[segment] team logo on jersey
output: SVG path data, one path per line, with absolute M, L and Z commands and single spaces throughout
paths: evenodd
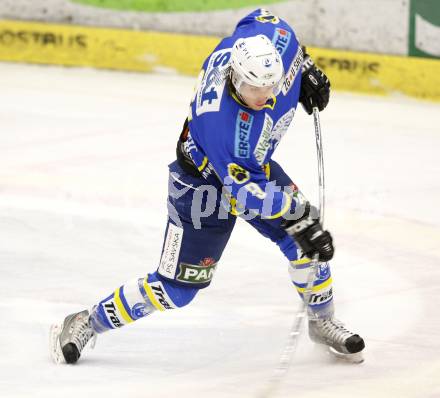
M 293 85 L 294 80 L 298 73 L 301 69 L 303 61 L 303 52 L 300 46 L 299 45 L 295 56 L 286 74 L 286 76 L 282 85 L 282 91 L 285 96 L 287 95 Z
M 243 184 L 249 180 L 250 178 L 250 174 L 247 170 L 235 163 L 229 163 L 228 166 L 228 174 L 232 179 L 232 180 L 238 184 Z
M 238 113 L 236 121 L 235 138 L 235 144 L 234 153 L 235 157 L 240 158 L 249 158 L 249 154 L 250 148 L 249 139 L 252 126 L 253 122 L 253 116 L 249 113 L 245 111 L 241 110 Z
M 258 163 L 261 165 L 263 164 L 269 150 L 271 146 L 272 131 L 273 123 L 273 119 L 267 114 L 265 114 L 265 118 L 263 128 L 256 146 L 254 151 L 254 155 Z
M 177 280 L 187 283 L 206 283 L 211 281 L 214 275 L 216 269 L 217 263 L 209 265 L 197 265 L 182 263 L 180 263 L 180 272 L 177 277 Z
M 256 16 L 255 19 L 260 22 L 263 23 L 267 23 L 278 24 L 280 20 L 279 19 L 277 16 L 271 14 L 271 12 L 267 10 L 263 9 L 261 9 L 260 15 Z
M 283 56 L 290 42 L 291 36 L 291 32 L 281 28 L 276 28 L 274 34 L 272 41 L 272 42 L 281 56 Z

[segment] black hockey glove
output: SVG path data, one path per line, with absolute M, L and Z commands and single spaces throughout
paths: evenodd
M 322 111 L 327 105 L 329 101 L 330 91 L 330 82 L 326 75 L 318 68 L 316 66 L 313 61 L 307 53 L 305 53 L 302 69 L 302 74 L 301 87 L 299 101 L 303 106 L 304 109 L 309 115 L 313 113 L 313 107 L 318 107 L 319 111 Z
M 316 208 L 307 202 L 300 210 L 304 213 L 301 217 L 295 220 L 285 220 L 282 225 L 286 232 L 295 239 L 296 242 L 307 257 L 312 258 L 316 254 L 318 254 L 318 261 L 327 261 L 331 260 L 334 254 L 333 240 L 329 232 L 324 230 L 319 222 Z

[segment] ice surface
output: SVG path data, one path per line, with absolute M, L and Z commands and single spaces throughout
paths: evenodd
M 166 217 L 167 164 L 174 159 L 175 142 L 186 114 L 195 79 L 166 75 L 152 75 L 8 64 L 0 64 L 0 312 L 0 397 L 212 397 L 255 397 L 263 390 L 280 357 L 299 301 L 288 280 L 287 265 L 279 250 L 243 222 L 238 223 L 211 287 L 201 292 L 190 307 L 156 315 L 99 337 L 94 351 L 86 350 L 77 366 L 55 366 L 50 360 L 47 346 L 49 325 L 62 319 L 66 314 L 91 306 L 127 280 L 154 270 L 159 258 Z M 398 97 L 380 98 L 334 93 L 330 106 L 321 116 L 326 170 L 327 194 L 326 225 L 334 234 L 337 251 L 333 265 L 337 313 L 350 329 L 360 332 L 366 339 L 365 363 L 357 366 L 334 361 L 303 336 L 289 371 L 279 390 L 279 397 L 345 398 L 414 397 L 440 397 L 440 220 L 439 105 Z M 300 110 L 275 156 L 310 199 L 316 202 L 317 184 L 313 119 Z

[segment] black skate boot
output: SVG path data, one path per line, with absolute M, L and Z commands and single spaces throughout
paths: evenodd
M 66 317 L 61 325 L 52 325 L 50 331 L 50 344 L 51 356 L 55 363 L 64 363 L 73 364 L 77 362 L 83 349 L 90 340 L 92 339 L 91 348 L 95 347 L 96 335 L 89 323 L 89 310 L 85 310 L 81 312 L 72 314 Z
M 309 335 L 311 340 L 319 344 L 323 344 L 328 346 L 331 353 L 332 353 L 338 357 L 355 363 L 359 363 L 363 362 L 362 350 L 366 347 L 364 341 L 358 334 L 355 334 L 346 329 L 342 323 L 334 318 L 327 319 L 313 319 L 309 320 Z

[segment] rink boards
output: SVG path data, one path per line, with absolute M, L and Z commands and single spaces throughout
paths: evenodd
M 0 20 L 0 60 L 4 61 L 91 67 L 146 72 L 179 73 L 196 76 L 204 59 L 220 40 L 216 37 L 202 36 L 145 31 L 99 28 L 70 25 L 64 25 Z M 382 55 L 315 48 L 307 48 L 316 62 L 328 75 L 334 88 L 338 90 L 386 95 L 396 92 L 419 98 L 436 101 L 440 101 L 440 61 L 432 59 Z

